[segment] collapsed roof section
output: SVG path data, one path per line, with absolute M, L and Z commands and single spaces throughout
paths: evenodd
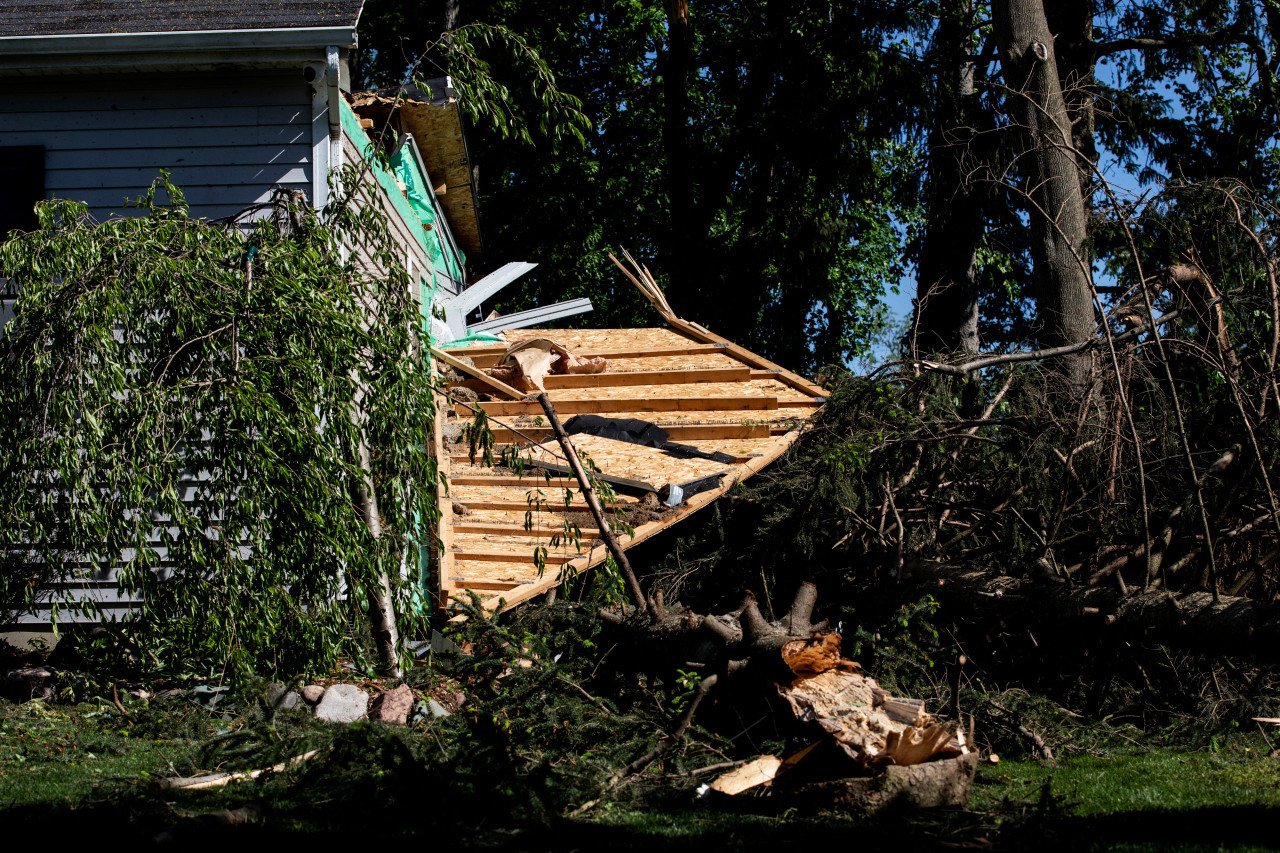
M 445 358 L 457 367 L 447 372 L 435 449 L 449 490 L 442 497 L 432 581 L 441 607 L 453 609 L 473 591 L 490 611 L 508 608 L 554 588 L 565 579 L 603 563 L 608 552 L 538 402 L 514 388 L 504 392 L 492 375 L 512 345 L 538 338 L 550 339 L 580 359 L 604 358 L 608 363 L 603 372 L 548 375 L 541 380 L 559 417 L 565 422 L 578 453 L 589 457 L 618 494 L 609 517 L 632 527 L 634 535 L 618 537 L 625 550 L 683 520 L 785 453 L 826 399 L 824 389 L 710 332 L 664 312 L 670 328 L 573 330 L 525 329 L 502 331 L 506 343 L 450 349 Z M 486 414 L 498 444 L 518 446 L 522 470 L 473 464 L 463 427 L 479 410 Z M 597 427 L 603 423 L 626 430 L 629 418 L 657 426 L 659 433 L 631 423 L 635 436 Z M 581 532 L 579 543 L 565 533 L 574 524 Z
M 375 134 L 388 127 L 397 134 L 408 134 L 414 137 L 431 184 L 429 188 L 437 198 L 459 246 L 468 257 L 478 260 L 482 255 L 482 244 L 471 161 L 462 127 L 458 99 L 447 77 L 430 81 L 426 90 L 414 86 L 358 93 L 352 97 L 351 106 L 362 119 L 370 120 Z

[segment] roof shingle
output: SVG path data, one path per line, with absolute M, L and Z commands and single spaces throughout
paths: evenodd
M 356 26 L 364 0 L 255 0 L 251 4 L 238 0 L 26 0 L 20 3 L 7 0 L 0 5 L 0 37 L 254 29 L 281 29 Z

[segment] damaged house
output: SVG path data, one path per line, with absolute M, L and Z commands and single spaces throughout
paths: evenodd
M 605 561 L 606 548 L 533 392 L 545 392 L 578 447 L 617 493 L 607 511 L 632 529 L 622 547 L 642 542 L 706 505 L 786 451 L 826 397 L 822 388 L 675 314 L 642 266 L 626 271 L 655 308 L 655 328 L 555 329 L 557 320 L 591 310 L 589 299 L 579 299 L 486 317 L 484 304 L 536 265 L 524 261 L 486 266 L 470 158 L 455 95 L 445 78 L 422 90 L 352 93 L 349 67 L 363 0 L 263 0 L 258 4 L 45 0 L 29 7 L 0 9 L 0 235 L 34 226 L 33 202 L 56 197 L 85 201 L 96 218 L 131 214 L 126 200 L 144 192 L 162 168 L 185 193 L 194 215 L 219 220 L 269 200 L 278 187 L 295 190 L 319 211 L 328 200 L 330 171 L 364 160 L 376 145 L 389 156 L 365 169 L 363 203 L 377 205 L 389 219 L 418 292 L 441 381 L 436 451 L 442 473 L 442 518 L 422 565 L 437 607 L 447 610 L 472 590 L 491 608 L 512 606 L 554 588 L 566 573 L 583 572 Z M 499 444 L 520 449 L 515 468 L 478 465 L 461 439 L 463 425 L 483 412 Z M 87 582 L 82 592 L 110 617 L 135 606 L 106 575 Z M 48 610 L 25 617 L 36 623 L 49 621 Z

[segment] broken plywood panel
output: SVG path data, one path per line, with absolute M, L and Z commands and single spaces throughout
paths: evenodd
M 604 473 L 658 487 L 723 473 L 719 486 L 695 495 L 678 507 L 656 517 L 649 513 L 622 542 L 624 549 L 650 538 L 718 498 L 734 484 L 777 458 L 794 442 L 824 399 L 761 369 L 754 355 L 747 361 L 729 354 L 733 346 L 710 342 L 670 329 L 568 330 L 522 329 L 502 333 L 511 342 L 544 336 L 580 355 L 610 358 L 610 371 L 595 377 L 567 377 L 563 388 L 549 382 L 549 397 L 564 421 L 578 413 L 645 420 L 660 425 L 675 443 L 692 445 L 702 452 L 732 454 L 732 462 L 683 458 L 654 449 L 582 434 L 571 439 Z M 455 539 L 475 544 L 469 552 L 456 545 L 453 584 L 460 591 L 470 583 L 490 608 L 516 605 L 556 585 L 564 575 L 587 570 L 605 560 L 605 549 L 584 532 L 582 546 L 588 553 L 571 555 L 564 545 L 554 551 L 557 558 L 572 557 L 539 573 L 532 556 L 547 528 L 559 526 L 563 512 L 585 514 L 587 508 L 572 486 L 555 474 L 557 487 L 548 487 L 541 473 L 513 480 L 513 472 L 468 465 L 462 446 L 450 451 L 456 485 L 451 487 L 451 498 L 468 507 L 469 514 L 453 520 L 475 521 L 477 517 L 499 528 L 455 533 Z M 537 404 L 495 399 L 478 402 L 489 414 L 496 441 L 521 446 L 542 443 L 544 447 L 522 451 L 553 463 L 563 462 Z M 450 350 L 484 368 L 498 363 L 506 346 L 487 345 Z M 653 374 L 664 371 L 698 371 L 672 378 L 714 381 L 656 381 Z M 459 405 L 448 415 L 456 421 L 472 419 L 471 409 Z M 620 494 L 620 505 L 634 508 L 636 497 Z M 541 531 L 511 531 L 527 521 Z M 482 559 L 467 557 L 483 545 L 487 552 Z

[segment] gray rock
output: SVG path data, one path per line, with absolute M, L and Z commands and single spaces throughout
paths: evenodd
M 0 684 L 0 694 L 12 701 L 21 703 L 37 699 L 44 700 L 52 699 L 55 692 L 55 682 L 58 670 L 50 667 L 27 667 L 8 671 Z
M 440 718 L 446 718 L 451 716 L 451 712 L 446 709 L 442 704 L 434 699 L 427 699 L 427 706 L 432 716 Z
M 309 705 L 313 706 L 319 703 L 325 692 L 325 688 L 318 685 L 306 685 L 301 690 L 301 698 Z
M 227 686 L 198 685 L 190 691 L 189 697 L 192 702 L 211 711 L 218 707 L 221 701 L 231 689 Z
M 374 701 L 369 713 L 370 719 L 394 725 L 402 726 L 406 725 L 410 713 L 414 706 L 414 696 L 411 688 L 406 685 L 400 685 L 394 689 L 380 694 Z
M 301 698 L 297 692 L 289 690 L 282 683 L 271 683 L 266 690 L 266 699 L 269 706 L 275 710 L 291 710 L 297 708 L 301 702 Z
M 340 723 L 350 723 L 365 717 L 369 704 L 368 695 L 357 686 L 346 684 L 334 684 L 327 689 L 315 710 L 316 718 L 325 722 Z

